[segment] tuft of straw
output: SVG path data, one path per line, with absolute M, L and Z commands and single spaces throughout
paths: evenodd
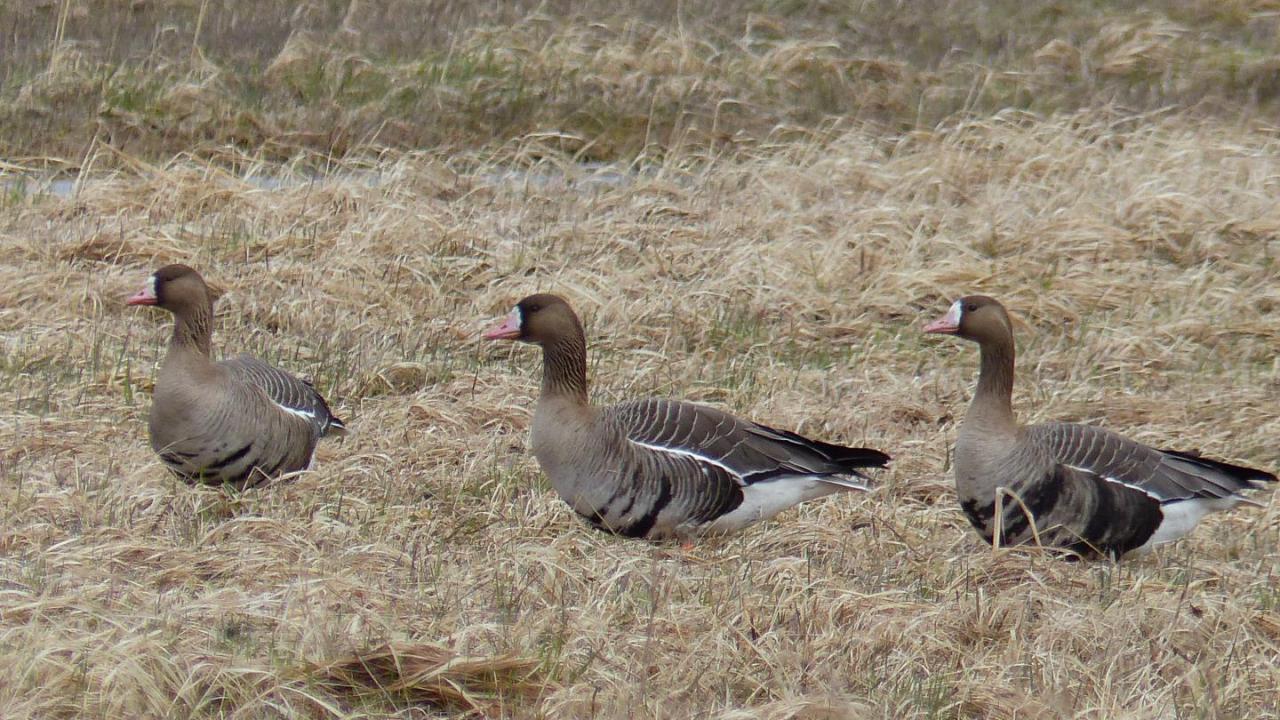
M 510 654 L 487 656 L 461 656 L 442 646 L 426 643 L 399 643 L 387 642 L 372 649 L 356 651 L 347 657 L 312 668 L 316 683 L 334 696 L 364 699 L 381 698 L 412 705 L 421 705 L 489 714 L 509 701 L 530 702 L 554 690 L 555 686 L 540 675 L 539 661 Z

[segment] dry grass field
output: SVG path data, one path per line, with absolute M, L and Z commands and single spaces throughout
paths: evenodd
M 805 94 L 765 93 L 784 65 L 739 65 L 678 25 L 640 14 L 630 22 L 531 23 L 557 38 L 636 37 L 640 27 L 665 40 L 570 56 L 584 76 L 614 73 L 653 90 L 704 76 L 750 99 L 730 149 L 701 129 L 646 137 L 645 125 L 566 131 L 549 119 L 487 135 L 447 102 L 419 119 L 454 134 L 429 151 L 426 136 L 337 148 L 282 134 L 244 142 L 142 122 L 123 146 L 108 142 L 118 116 L 99 106 L 78 117 L 102 132 L 90 143 L 52 132 L 63 117 L 6 126 L 0 233 L 0 717 L 15 718 L 801 718 L 1263 718 L 1280 714 L 1280 499 L 1210 517 L 1187 540 L 1123 562 L 1066 563 L 1031 551 L 985 548 L 957 508 L 947 455 L 976 378 L 976 347 L 919 333 L 957 295 L 978 290 L 1002 298 L 1019 321 L 1018 407 L 1023 418 L 1096 422 L 1143 440 L 1276 470 L 1280 463 L 1280 135 L 1254 116 L 1267 98 L 1170 64 L 1155 110 L 1099 73 L 1065 85 L 1081 102 L 977 104 L 942 121 L 801 112 Z M 687 548 L 608 537 L 581 524 L 551 490 L 525 446 L 540 370 L 535 348 L 479 341 L 479 332 L 535 289 L 565 294 L 584 317 L 597 402 L 654 394 L 694 399 L 819 438 L 886 449 L 896 459 L 872 493 L 825 498 L 740 533 Z M 146 444 L 149 392 L 171 323 L 168 314 L 123 304 L 155 266 L 189 262 L 221 289 L 214 345 L 228 353 L 250 351 L 315 380 L 354 434 L 322 445 L 312 471 L 245 493 L 176 484 Z M 1218 45 L 1234 38 L 1206 3 L 1197 19 L 1138 14 L 1141 26 L 1216 27 Z M 68 192 L 54 192 L 22 171 L 81 170 Z M 292 123 L 319 122 L 342 107 L 299 97 Z M 748 19 L 785 39 L 792 22 L 777 3 Z M 1182 71 L 1220 94 L 1210 107 L 1177 94 Z M 1142 33 L 1141 62 L 1192 61 Z M 1272 22 L 1267 3 L 1215 3 L 1253 23 Z M 948 79 L 947 69 L 905 50 L 894 62 Z M 482 12 L 466 37 L 511 42 Z M 1067 17 L 1060 34 L 1091 53 L 1101 47 Z M 44 5 L 53 16 L 92 25 L 73 2 Z M 167 7 L 200 14 L 207 3 L 138 3 L 139 13 Z M 237 88 L 230 64 L 204 88 Z M 66 67 L 41 70 L 46 89 L 68 77 Z

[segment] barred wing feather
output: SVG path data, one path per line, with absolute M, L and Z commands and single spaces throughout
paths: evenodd
M 1117 482 L 1141 491 L 1163 503 L 1200 499 L 1219 500 L 1242 500 L 1241 492 L 1261 487 L 1261 483 L 1276 481 L 1272 473 L 1200 457 L 1193 453 L 1151 448 L 1099 427 L 1064 423 L 1048 423 L 1027 428 L 1029 434 L 1045 445 L 1057 461 L 1075 469 L 1095 474 L 1111 482 Z
M 710 407 L 677 401 L 650 398 L 626 403 L 606 409 L 611 419 L 632 443 L 653 451 L 691 458 L 724 471 L 739 485 L 744 486 L 784 476 L 796 475 L 829 477 L 846 476 L 865 477 L 857 469 L 884 466 L 890 457 L 875 450 L 845 447 L 807 439 L 794 433 L 778 430 L 738 418 Z
M 252 356 L 241 354 L 220 363 L 239 380 L 249 385 L 260 388 L 280 409 L 308 420 L 314 428 L 317 436 L 346 430 L 345 424 L 333 414 L 325 401 L 312 384 Z

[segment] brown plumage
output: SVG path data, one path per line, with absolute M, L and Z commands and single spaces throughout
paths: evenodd
M 860 469 L 884 466 L 890 458 L 880 451 L 829 444 L 741 419 L 712 408 L 673 400 L 646 399 L 605 407 L 592 406 L 588 400 L 585 337 L 577 316 L 562 298 L 542 293 L 524 298 L 501 325 L 484 334 L 487 339 L 514 339 L 541 345 L 543 354 L 542 388 L 533 419 L 532 450 L 560 496 L 578 513 L 598 528 L 626 536 L 653 539 L 689 536 L 705 532 L 727 532 L 770 517 L 795 504 L 845 489 L 866 489 Z
M 1175 540 L 1190 531 L 1206 513 L 1248 501 L 1241 493 L 1277 479 L 1269 472 L 1208 459 L 1193 453 L 1151 448 L 1099 427 L 1059 422 L 1027 426 L 1018 424 L 1011 405 L 1015 358 L 1012 324 L 1002 304 L 986 296 L 969 296 L 956 301 L 945 316 L 925 327 L 927 333 L 952 334 L 980 344 L 981 364 L 978 386 L 956 441 L 954 461 L 958 498 L 971 523 L 989 543 L 999 534 L 1000 544 L 1038 543 L 1084 555 L 1102 554 L 1113 556 Z
M 129 305 L 154 305 L 170 311 L 175 317 L 174 331 L 156 382 L 149 422 L 151 444 L 167 467 L 184 480 L 214 485 L 227 484 L 243 487 L 290 472 L 304 469 L 310 464 L 318 438 L 346 430 L 312 385 L 247 354 L 214 363 L 211 354 L 213 296 L 198 272 L 184 265 L 168 265 L 156 271 L 140 291 L 127 300 Z

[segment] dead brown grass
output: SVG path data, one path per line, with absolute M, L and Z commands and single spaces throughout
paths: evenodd
M 407 704 L 467 711 L 486 716 L 503 715 L 502 699 L 530 703 L 552 689 L 543 683 L 529 681 L 537 669 L 536 662 L 512 656 L 492 658 L 461 658 L 445 648 L 429 644 L 399 646 L 386 643 L 380 646 L 314 669 L 322 688 L 339 696 L 370 696 L 376 703 L 389 696 Z
M 936 126 L 958 115 L 983 117 L 1011 107 L 1049 115 L 1114 104 L 1143 111 L 1175 106 L 1218 118 L 1274 117 L 1279 93 L 1280 18 L 1269 0 L 1156 0 L 1138 4 L 1005 0 L 827 3 L 648 0 L 615 5 L 577 0 L 306 0 L 45 0 L 0 3 L 0 28 L 12 28 L 0 50 L 0 155 L 76 169 L 98 141 L 138 156 L 166 159 L 178 153 L 218 154 L 226 146 L 285 161 L 301 150 L 349 158 L 376 148 L 474 150 L 507 147 L 533 135 L 580 158 L 624 162 L 637 157 L 751 151 L 777 135 L 856 127 L 873 120 L 896 132 Z
M 1233 718 L 1275 715 L 1280 675 L 1280 605 L 1275 588 L 1278 503 L 1211 518 L 1185 542 L 1122 564 L 1074 564 L 981 546 L 956 507 L 946 455 L 976 372 L 973 348 L 925 340 L 918 327 L 960 293 L 980 290 L 1003 298 L 1021 323 L 1018 404 L 1025 417 L 1096 420 L 1143 440 L 1276 467 L 1280 221 L 1274 201 L 1280 149 L 1272 133 L 1172 114 L 1136 116 L 1091 112 L 1039 120 L 1012 112 L 936 131 L 889 135 L 870 128 L 766 146 L 748 157 L 705 163 L 677 156 L 611 184 L 539 147 L 519 147 L 528 175 L 484 159 L 402 154 L 325 179 L 270 189 L 190 158 L 84 178 L 74 196 L 11 195 L 0 219 L 0 710 L 4 717 L 403 717 L 474 712 L 513 717 L 923 717 Z M 478 331 L 531 289 L 565 293 L 587 319 L 596 397 L 605 402 L 652 392 L 703 401 L 824 438 L 884 448 L 896 457 L 874 494 L 830 498 L 690 552 L 607 537 L 581 526 L 549 489 L 524 447 L 538 371 L 533 350 L 478 343 Z M 315 379 L 356 433 L 321 448 L 317 467 L 290 482 L 238 495 L 174 484 L 146 446 L 147 387 L 162 350 L 168 318 L 123 306 L 123 298 L 159 263 L 191 262 L 222 288 L 216 344 L 230 351 L 251 350 Z M 461 658 L 516 658 L 537 664 L 530 697 L 483 676 L 451 709 L 417 696 L 413 648 L 434 645 Z M 262 174 L 288 173 L 243 157 L 231 164 Z

